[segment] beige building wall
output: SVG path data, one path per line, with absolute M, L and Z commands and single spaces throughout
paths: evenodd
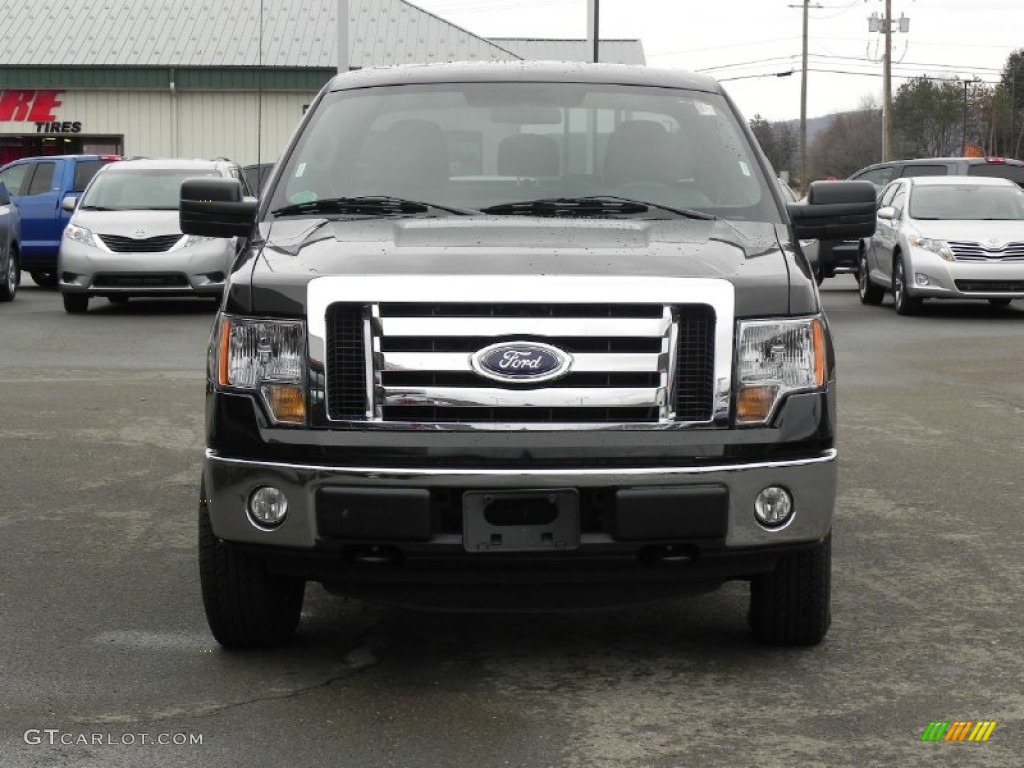
M 123 136 L 123 154 L 156 157 L 205 158 L 223 156 L 242 164 L 276 160 L 303 114 L 303 108 L 315 98 L 316 93 L 265 92 L 261 95 L 254 92 L 87 91 L 64 90 L 52 113 L 58 122 L 82 124 L 80 133 L 65 135 L 80 138 L 92 136 Z M 37 134 L 36 123 L 23 120 L 0 122 L 0 134 L 17 135 Z

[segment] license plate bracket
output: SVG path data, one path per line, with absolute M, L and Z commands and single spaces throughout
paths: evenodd
M 576 489 L 542 489 L 515 491 L 466 491 L 463 497 L 463 545 L 467 551 L 480 553 L 493 552 L 562 551 L 576 549 L 579 545 L 579 495 Z

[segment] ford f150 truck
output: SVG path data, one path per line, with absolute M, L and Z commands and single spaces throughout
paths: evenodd
M 226 647 L 285 643 L 298 625 L 307 580 L 340 594 L 421 608 L 498 611 L 612 606 L 711 590 L 729 580 L 750 581 L 750 626 L 756 639 L 779 645 L 815 645 L 829 629 L 832 518 L 836 487 L 834 359 L 827 322 L 808 263 L 793 246 L 799 238 L 869 236 L 874 226 L 874 188 L 868 183 L 815 184 L 806 205 L 785 206 L 765 158 L 721 86 L 707 77 L 627 66 L 508 63 L 375 68 L 339 75 L 324 88 L 300 124 L 257 203 L 232 180 L 190 179 L 182 184 L 181 225 L 188 235 L 247 238 L 213 329 L 208 358 L 207 439 L 199 513 L 200 570 L 205 608 L 213 635 Z

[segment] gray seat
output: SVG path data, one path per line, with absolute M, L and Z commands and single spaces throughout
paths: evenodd
M 604 177 L 606 185 L 612 187 L 641 182 L 667 184 L 680 179 L 681 161 L 678 150 L 668 132 L 660 123 L 644 120 L 634 120 L 621 123 L 609 136 L 605 154 Z
M 506 137 L 499 144 L 497 154 L 497 171 L 499 175 L 506 176 L 537 178 L 560 176 L 560 158 L 557 144 L 553 138 L 538 134 L 522 133 Z
M 439 125 L 429 120 L 409 119 L 395 122 L 386 133 L 368 180 L 367 193 L 406 197 L 431 199 L 433 191 L 447 184 L 449 180 L 449 156 L 444 134 Z

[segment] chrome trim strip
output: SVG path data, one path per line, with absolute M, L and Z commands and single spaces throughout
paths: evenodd
M 670 421 L 676 418 L 676 389 L 678 358 L 678 311 L 668 305 L 665 309 L 665 313 L 670 319 L 669 333 L 662 339 L 662 356 L 667 360 L 667 364 L 661 368 L 661 386 L 666 393 L 665 404 L 661 417 L 663 421 Z M 713 402 L 713 411 L 716 404 Z
M 551 469 L 544 468 L 504 469 L 499 468 L 477 469 L 355 467 L 288 463 L 229 458 L 220 456 L 212 449 L 206 449 L 205 456 L 208 461 L 248 467 L 333 474 L 343 479 L 384 480 L 414 480 L 422 478 L 436 478 L 452 481 L 478 479 L 494 484 L 506 480 L 519 478 L 526 479 L 554 478 L 560 480 L 571 479 L 573 485 L 581 486 L 596 485 L 621 479 L 656 477 L 671 478 L 764 470 L 779 470 L 835 462 L 838 453 L 836 449 L 829 449 L 817 456 L 791 460 L 684 467 L 588 468 L 573 468 Z
M 574 353 L 571 371 L 575 373 L 653 373 L 658 371 L 662 356 L 657 353 Z M 472 373 L 473 369 L 470 363 L 470 355 L 463 353 L 389 352 L 383 354 L 383 372 L 449 372 Z
M 551 337 L 610 337 L 614 338 L 637 337 L 658 337 L 667 333 L 668 322 L 663 318 L 567 318 L 469 317 L 426 317 L 398 318 L 384 317 L 382 321 L 382 333 L 387 337 L 462 337 L 472 330 L 472 335 L 492 338 L 505 336 L 514 337 L 526 335 L 524 328 L 529 327 L 528 334 L 532 336 Z
M 363 336 L 367 407 L 365 413 L 367 419 L 380 418 L 380 408 L 378 395 L 378 390 L 381 384 L 379 368 L 375 363 L 380 353 L 380 340 L 379 325 L 380 317 L 378 304 L 373 304 L 368 308 L 363 308 Z
M 383 387 L 384 405 L 388 407 L 419 406 L 504 408 L 509 407 L 636 407 L 649 406 L 664 407 L 665 390 L 661 388 L 610 388 L 598 387 L 564 388 L 549 388 L 518 390 L 495 387 L 482 388 L 444 387 Z

